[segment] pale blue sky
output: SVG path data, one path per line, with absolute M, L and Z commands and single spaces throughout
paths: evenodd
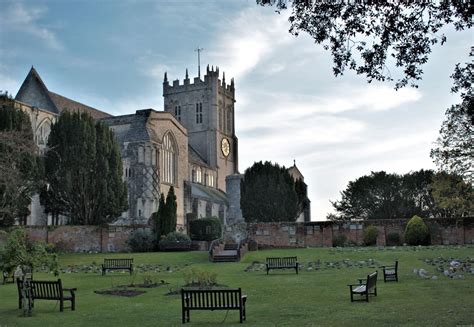
M 405 173 L 411 170 L 434 168 L 429 155 L 448 106 L 459 102 L 458 96 L 450 94 L 450 76 L 456 62 L 466 62 L 473 41 L 472 32 L 453 33 L 447 30 L 448 42 L 444 47 L 435 46 L 429 62 L 424 66 L 425 76 L 418 89 L 393 90 L 393 85 L 378 83 L 367 84 L 364 78 L 350 73 L 338 78 L 332 76 L 331 56 L 304 34 L 296 38 L 287 33 L 289 26 L 285 13 L 278 15 L 272 9 L 256 6 L 254 0 L 190 0 L 142 1 L 138 0 L 66 1 L 0 1 L 0 89 L 16 94 L 31 65 L 35 66 L 48 88 L 52 91 L 116 115 L 131 113 L 143 108 L 163 109 L 162 84 L 163 73 L 167 71 L 169 80 L 183 79 L 187 67 L 191 78 L 197 75 L 197 59 L 194 48 L 204 47 L 201 59 L 202 65 L 218 65 L 228 80 L 235 76 L 236 90 L 236 133 L 239 138 L 239 163 L 241 173 L 255 161 L 270 160 L 289 167 L 295 158 L 309 188 L 313 220 L 323 220 L 332 209 L 329 200 L 336 200 L 349 181 L 374 171 Z

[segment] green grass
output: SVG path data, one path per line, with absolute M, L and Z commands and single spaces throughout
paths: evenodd
M 467 247 L 385 248 L 353 248 L 335 249 L 319 248 L 257 251 L 248 253 L 240 263 L 227 263 L 215 264 L 207 262 L 207 253 L 200 252 L 172 253 L 104 254 L 67 254 L 60 257 L 61 266 L 100 264 L 105 257 L 133 257 L 135 264 L 162 264 L 160 272 L 138 273 L 134 282 L 142 282 L 144 274 L 153 276 L 158 280 L 165 280 L 170 288 L 179 288 L 184 284 L 183 270 L 193 267 L 217 272 L 219 284 L 242 288 L 244 294 L 248 294 L 246 326 L 368 326 L 394 325 L 423 326 L 450 326 L 474 324 L 474 275 L 464 273 L 465 279 L 450 279 L 434 271 L 435 267 L 425 262 L 425 258 L 474 258 L 474 246 Z M 76 311 L 59 312 L 59 304 L 53 301 L 36 301 L 32 317 L 23 317 L 17 307 L 18 297 L 15 284 L 0 285 L 0 326 L 181 326 L 180 295 L 166 296 L 167 287 L 147 289 L 145 294 L 130 298 L 95 294 L 93 290 L 102 290 L 132 282 L 128 273 L 114 272 L 103 277 L 98 273 L 61 273 L 64 287 L 77 287 Z M 398 258 L 400 265 L 400 282 L 385 283 L 379 277 L 377 297 L 371 297 L 369 303 L 360 302 L 350 303 L 347 284 L 353 283 L 375 269 L 366 266 L 361 268 L 329 268 L 307 271 L 307 263 L 319 260 L 323 262 L 338 262 L 347 259 L 353 262 L 371 259 L 376 260 L 376 265 L 391 264 Z M 267 276 L 265 271 L 243 271 L 254 261 L 264 262 L 267 256 L 296 256 L 306 267 L 297 275 L 291 270 L 274 270 Z M 239 325 L 237 312 L 213 311 L 196 312 L 192 311 L 190 326 L 206 326 Z M 422 268 L 438 276 L 437 280 L 424 280 L 412 273 L 413 268 Z M 53 275 L 37 272 L 35 279 L 54 279 Z M 165 267 L 169 267 L 173 272 L 167 272 Z

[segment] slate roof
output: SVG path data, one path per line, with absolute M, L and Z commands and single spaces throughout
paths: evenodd
M 111 115 L 107 113 L 86 105 L 60 95 L 50 91 L 49 92 L 50 97 L 55 105 L 58 109 L 60 113 L 67 111 L 71 111 L 69 112 L 75 111 L 86 112 L 90 114 L 94 119 L 97 119 L 107 117 L 111 117 Z
M 194 183 L 190 183 L 191 185 L 191 196 L 194 198 L 198 198 L 217 203 L 228 205 L 227 195 L 223 192 L 217 189 L 205 186 L 200 184 Z
M 106 117 L 111 117 L 111 115 L 105 112 L 83 104 L 63 96 L 50 91 L 48 89 L 42 80 L 40 76 L 34 67 L 32 67 L 20 88 L 15 98 L 17 100 L 27 103 L 31 105 L 57 114 L 66 111 L 74 111 L 87 112 L 95 119 Z M 41 94 L 36 93 L 33 97 L 31 94 L 31 87 L 34 87 L 34 83 L 38 86 Z
M 143 110 L 139 111 L 135 114 L 126 115 L 114 117 L 107 117 L 100 120 L 110 126 L 129 125 L 131 126 L 125 131 L 119 131 L 119 130 L 115 132 L 117 140 L 121 143 L 126 142 L 151 141 L 159 141 L 159 139 L 155 132 L 147 122 L 151 111 L 151 110 Z
M 210 167 L 204 158 L 189 144 L 188 145 L 188 155 L 189 161 L 197 164 L 204 167 L 210 168 Z

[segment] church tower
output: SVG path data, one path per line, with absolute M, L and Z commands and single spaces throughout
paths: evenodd
M 199 77 L 195 77 L 191 84 L 187 71 L 182 85 L 179 80 L 174 80 L 171 86 L 165 73 L 163 84 L 164 110 L 172 114 L 188 130 L 189 146 L 198 153 L 201 158 L 205 160 L 207 165 L 217 171 L 217 188 L 226 191 L 226 176 L 238 173 L 238 140 L 235 134 L 235 113 L 234 109 L 235 99 L 235 91 L 234 82 L 232 78 L 230 84 L 226 84 L 225 73 L 219 78 L 219 68 L 211 68 L 208 64 L 204 81 Z

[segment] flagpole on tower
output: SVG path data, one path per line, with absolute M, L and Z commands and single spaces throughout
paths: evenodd
M 199 48 L 199 47 L 196 49 L 195 50 L 198 54 L 198 75 L 199 79 L 201 77 L 200 72 L 200 52 L 204 50 L 204 48 Z

